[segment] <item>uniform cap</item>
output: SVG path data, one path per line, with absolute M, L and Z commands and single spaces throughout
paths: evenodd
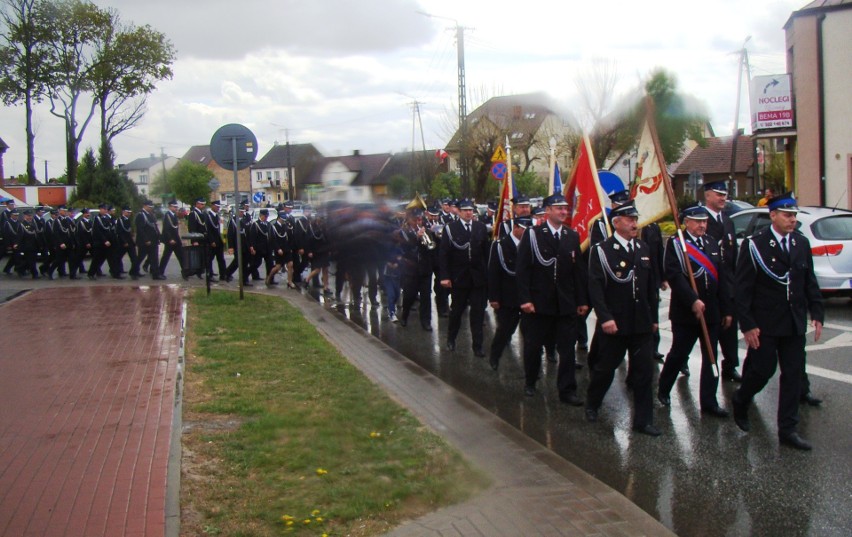
M 200 197 L 196 199 L 195 202 L 197 204 L 201 203 L 202 204 L 206 204 L 206 198 Z
M 267 209 L 263 208 L 265 209 L 260 209 L 259 214 L 259 215 L 268 216 L 269 212 L 268 209 Z
M 122 212 L 127 211 L 132 211 L 131 207 L 127 205 L 126 205 L 122 207 Z
M 620 205 L 625 203 L 630 200 L 629 191 L 625 190 L 619 190 L 621 191 L 616 191 L 610 194 L 609 197 L 611 203 L 615 203 Z
M 696 220 L 706 220 L 709 218 L 709 214 L 705 208 L 705 207 L 697 203 L 692 203 L 684 208 L 680 213 L 680 219 L 688 218 Z
M 635 200 L 631 200 L 616 208 L 611 210 L 609 217 L 611 222 L 614 218 L 622 216 L 633 216 L 638 217 L 639 213 L 635 206 Z
M 716 192 L 720 194 L 728 194 L 727 183 L 724 181 L 713 181 L 704 184 L 704 190 L 705 192 L 709 190 Z
M 488 202 L 487 205 L 488 210 L 496 211 L 498 207 L 498 203 L 496 202 Z
M 769 199 L 767 205 L 770 211 L 777 210 L 788 212 L 798 212 L 799 210 L 795 199 L 792 192 L 788 192 Z
M 177 200 L 173 199 L 168 201 L 168 206 L 178 207 L 178 203 Z
M 520 194 L 518 196 L 513 199 L 512 198 L 512 203 L 516 205 L 524 205 L 522 204 L 530 205 L 531 203 L 529 199 L 526 195 Z
M 457 207 L 461 210 L 474 209 L 474 205 L 472 201 L 470 199 L 464 198 L 465 199 L 458 200 L 456 204 Z
M 525 228 L 530 228 L 533 224 L 533 219 L 529 216 L 524 216 L 520 217 L 516 217 L 514 220 L 514 225 L 519 226 Z
M 152 200 L 148 199 L 145 199 L 143 202 L 143 206 L 152 206 L 154 205 Z
M 564 196 L 558 194 L 554 194 L 545 198 L 542 203 L 543 207 L 558 206 L 567 206 L 568 203 Z
M 221 201 L 219 200 L 214 200 L 209 204 L 213 206 L 220 207 L 221 205 Z

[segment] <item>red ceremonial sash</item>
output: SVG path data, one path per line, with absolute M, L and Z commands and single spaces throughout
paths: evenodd
M 686 241 L 686 250 L 690 259 L 701 267 L 716 281 L 718 281 L 718 273 L 716 268 L 712 261 L 708 258 L 706 254 L 694 245 Z

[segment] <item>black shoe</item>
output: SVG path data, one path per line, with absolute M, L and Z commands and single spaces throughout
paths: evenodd
M 682 375 L 688 377 L 690 376 L 690 372 L 688 364 L 685 364 L 681 369 L 681 371 L 680 371 Z
M 584 366 L 583 364 L 578 362 L 575 360 L 574 364 L 575 368 L 575 370 L 582 370 Z
M 722 375 L 723 379 L 735 382 L 742 382 L 742 376 L 734 369 L 729 370 L 723 370 Z
M 446 344 L 446 349 L 449 351 L 454 351 L 456 347 L 456 345 L 455 341 L 449 340 L 448 340 Z
M 531 397 L 535 396 L 536 392 L 536 390 L 534 386 L 525 386 L 524 389 L 524 395 L 527 397 Z
M 37 274 L 34 274 L 32 277 L 33 280 L 36 280 L 41 279 L 41 276 Z
M 664 363 L 665 356 L 662 354 L 658 352 L 655 355 L 654 359 L 658 362 L 660 363 Z
M 445 311 L 439 311 L 438 314 L 439 317 L 441 317 L 445 318 L 449 316 L 449 313 Z
M 655 437 L 659 437 L 662 433 L 659 429 L 652 424 L 646 424 L 646 425 L 634 427 L 634 431 L 650 436 Z
M 153 276 L 152 279 L 157 280 L 165 280 L 168 278 L 164 275 L 155 275 L 157 276 Z
M 253 287 L 253 284 L 251 283 L 252 282 L 246 281 L 243 283 L 243 287 Z
M 407 325 L 407 319 L 402 317 L 398 317 L 398 324 L 402 327 L 406 327 Z
M 719 418 L 725 418 L 729 417 L 730 413 L 726 410 L 717 405 L 718 406 L 702 408 L 700 413 L 705 414 Z
M 68 279 L 73 280 L 80 280 L 81 278 L 75 275 L 72 275 L 68 277 L 70 278 Z
M 739 391 L 734 393 L 732 400 L 732 404 L 734 420 L 738 427 L 745 432 L 749 432 L 750 428 L 748 417 L 748 406 L 746 403 L 740 402 L 738 395 Z
M 667 407 L 671 406 L 671 401 L 670 396 L 661 394 L 658 393 L 657 398 L 658 400 L 662 405 Z
M 137 280 L 140 278 L 140 274 L 136 273 L 130 273 L 129 275 L 132 280 Z
M 428 332 L 432 332 L 434 330 L 433 329 L 430 323 L 422 322 L 421 325 L 423 330 Z
M 233 279 L 234 279 L 232 275 L 227 275 L 224 279 L 224 281 L 229 283 L 233 281 Z
M 88 279 L 93 280 L 93 281 L 97 279 L 96 275 L 92 274 L 89 274 L 87 275 Z
M 499 360 L 496 358 L 492 357 L 489 362 L 490 366 L 492 370 L 497 371 L 499 366 Z
M 127 279 L 125 277 L 119 274 L 118 274 L 110 276 L 114 279 L 121 280 Z
M 593 423 L 598 421 L 598 411 L 599 410 L 587 407 L 585 409 L 585 417 L 586 421 Z
M 583 405 L 584 401 L 573 392 L 570 392 L 565 395 L 560 395 L 559 399 L 563 403 L 572 406 L 578 407 Z
M 583 343 L 578 343 L 577 347 L 577 351 L 583 352 L 587 352 L 588 351 L 588 347 L 587 344 Z
M 818 398 L 814 396 L 810 393 L 805 393 L 807 394 L 802 395 L 800 399 L 800 403 L 807 403 L 809 406 L 816 407 L 820 406 L 824 400 Z
M 473 348 L 473 355 L 479 358 L 483 358 L 486 356 L 485 355 L 484 351 L 480 348 Z
M 50 280 L 54 280 L 54 277 L 52 273 L 48 272 L 47 274 L 47 278 Z
M 555 352 L 547 352 L 546 354 L 546 358 L 547 362 L 553 363 L 557 363 L 557 359 L 555 355 Z
M 798 434 L 796 431 L 786 433 L 779 433 L 779 440 L 781 444 L 790 446 L 799 450 L 808 451 L 812 449 L 812 445 Z

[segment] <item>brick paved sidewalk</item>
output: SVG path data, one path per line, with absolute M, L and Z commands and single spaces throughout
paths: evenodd
M 166 530 L 166 487 L 180 343 L 183 290 L 176 287 L 85 286 L 34 290 L 0 306 L 0 517 L 0 536 L 95 537 L 162 537 Z
M 622 495 L 534 441 L 400 354 L 378 339 L 367 334 L 361 328 L 301 294 L 287 293 L 283 297 L 298 309 L 341 353 L 398 401 L 465 455 L 467 459 L 491 476 L 495 483 L 488 491 L 463 504 L 449 507 L 408 523 L 389 533 L 393 537 L 440 536 L 528 537 L 542 536 L 669 536 L 673 533 Z

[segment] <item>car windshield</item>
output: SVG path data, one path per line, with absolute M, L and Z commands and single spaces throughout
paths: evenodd
M 852 215 L 844 214 L 820 219 L 813 223 L 811 227 L 813 233 L 816 238 L 823 240 L 852 240 Z

